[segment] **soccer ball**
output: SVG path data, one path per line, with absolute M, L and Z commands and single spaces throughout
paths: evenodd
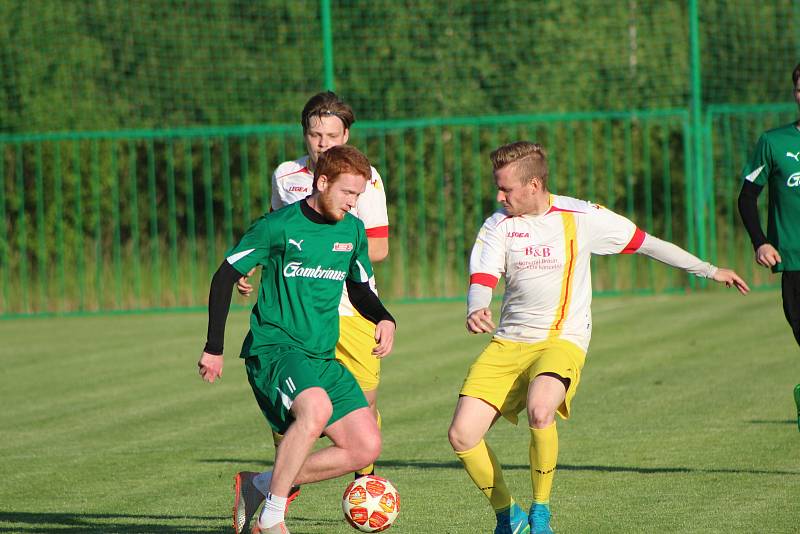
M 396 519 L 400 510 L 400 496 L 393 484 L 384 478 L 373 475 L 367 475 L 359 478 L 348 485 L 344 492 L 342 500 L 342 507 L 345 518 L 351 526 L 360 531 L 369 533 L 384 531 L 390 527 Z

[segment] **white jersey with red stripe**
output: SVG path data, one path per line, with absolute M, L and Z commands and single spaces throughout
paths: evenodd
M 521 342 L 535 342 L 556 338 L 568 340 L 586 351 L 590 342 L 592 324 L 590 307 L 592 298 L 590 260 L 591 254 L 603 255 L 636 252 L 646 235 L 630 220 L 599 205 L 586 201 L 550 194 L 550 208 L 542 215 L 509 216 L 501 210 L 487 219 L 479 232 L 471 255 L 470 268 L 470 282 L 494 288 L 502 275 L 505 279 L 505 290 L 499 324 L 495 335 L 500 338 Z
M 308 162 L 309 157 L 307 155 L 296 160 L 283 162 L 277 167 L 272 176 L 272 185 L 271 208 L 276 210 L 305 198 L 312 193 L 313 185 L 313 172 L 309 169 Z M 355 207 L 350 213 L 362 220 L 365 226 L 367 237 L 388 237 L 389 226 L 385 190 L 381 177 L 375 168 L 371 166 L 371 177 L 364 193 L 360 195 Z M 350 316 L 355 315 L 354 310 L 350 302 L 345 288 L 340 302 L 339 315 Z M 373 277 L 370 281 L 374 291 L 376 290 Z

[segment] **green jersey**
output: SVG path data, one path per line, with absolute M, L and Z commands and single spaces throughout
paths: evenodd
M 774 272 L 800 270 L 800 133 L 795 124 L 791 124 L 767 131 L 761 135 L 751 159 L 742 172 L 743 179 L 760 186 L 769 186 L 767 239 L 778 251 L 783 261 L 772 268 Z
M 368 244 L 363 223 L 348 213 L 343 220 L 335 223 L 313 222 L 303 211 L 302 206 L 309 210 L 304 200 L 262 216 L 247 231 L 238 244 L 227 253 L 227 261 L 242 275 L 258 265 L 262 266 L 261 282 L 257 301 L 251 312 L 250 329 L 241 351 L 242 358 L 262 354 L 277 346 L 295 347 L 314 357 L 333 358 L 335 346 L 339 336 L 339 302 L 346 277 L 357 282 L 368 282 L 373 273 L 368 254 Z

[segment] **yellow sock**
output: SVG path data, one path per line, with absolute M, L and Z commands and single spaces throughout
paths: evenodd
M 374 464 L 369 464 L 369 465 L 355 472 L 358 475 L 366 475 L 374 473 Z M 382 428 L 382 419 L 379 411 L 375 410 L 377 411 L 377 423 L 379 430 Z
M 500 465 L 492 450 L 488 447 L 484 440 L 481 440 L 478 445 L 466 451 L 456 451 L 456 455 L 460 459 L 469 475 L 477 486 L 489 500 L 496 512 L 509 508 L 513 502 L 508 487 L 504 481 Z
M 538 503 L 549 503 L 550 496 L 556 467 L 558 452 L 558 438 L 555 421 L 550 426 L 540 429 L 530 428 L 531 434 L 530 450 L 531 476 L 533 491 L 534 501 Z

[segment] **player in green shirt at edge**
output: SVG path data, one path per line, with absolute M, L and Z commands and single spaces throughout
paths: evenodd
M 349 212 L 365 189 L 371 174 L 369 160 L 357 149 L 344 145 L 329 149 L 319 157 L 314 173 L 313 192 L 309 197 L 259 218 L 246 232 L 237 245 L 230 250 L 211 281 L 207 342 L 197 366 L 202 379 L 212 383 L 222 375 L 224 330 L 234 283 L 254 267 L 262 266 L 259 296 L 250 316 L 250 329 L 241 348 L 249 381 L 261 410 L 274 431 L 284 435 L 272 470 L 249 478 L 247 487 L 237 488 L 234 509 L 234 528 L 241 533 L 262 501 L 265 505 L 251 532 L 255 534 L 288 534 L 284 516 L 290 488 L 296 484 L 307 484 L 348 474 L 373 462 L 380 454 L 381 438 L 377 423 L 355 378 L 333 355 L 339 332 L 338 307 L 344 284 L 356 309 L 375 325 L 375 356 L 384 357 L 392 351 L 396 324 L 368 283 L 373 274 L 364 224 Z M 312 447 L 320 435 L 326 435 L 333 444 L 312 453 Z
M 785 317 L 792 329 L 796 341 L 800 345 L 800 119 L 791 123 L 765 132 L 760 136 L 754 152 L 742 173 L 743 183 L 738 200 L 738 208 L 755 250 L 755 261 L 759 264 L 781 273 L 782 298 Z M 766 184 L 769 188 L 767 236 L 763 233 L 757 209 L 757 198 Z M 792 71 L 792 89 L 795 101 L 800 111 L 800 63 Z M 794 398 L 797 408 L 797 423 L 800 430 L 800 383 L 794 387 Z

